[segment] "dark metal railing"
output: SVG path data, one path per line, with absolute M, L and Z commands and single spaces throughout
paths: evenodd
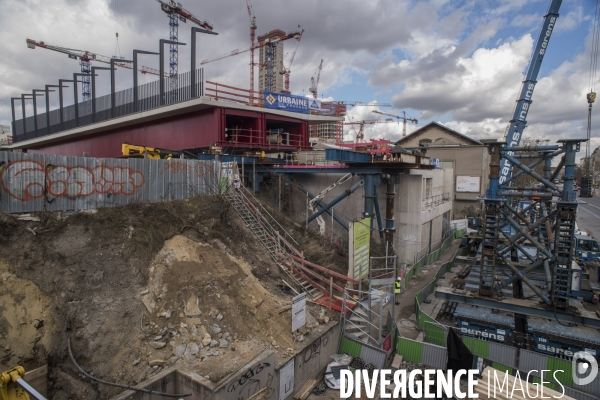
M 95 99 L 95 107 L 92 106 L 92 100 L 80 102 L 76 105 L 63 106 L 62 124 L 60 116 L 60 109 L 50 110 L 47 117 L 46 113 L 37 114 L 37 130 L 33 115 L 13 122 L 13 143 L 24 141 L 112 119 L 132 114 L 186 101 L 192 99 L 192 79 L 190 71 L 178 75 L 177 80 L 178 89 L 174 91 L 166 91 L 161 102 L 160 93 L 160 80 L 138 86 L 138 99 L 136 105 L 134 98 L 133 88 L 126 89 L 115 93 L 115 109 L 112 108 L 111 95 L 101 96 Z M 204 95 L 204 88 L 203 69 L 197 69 L 195 73 L 196 91 L 198 97 Z M 166 77 L 164 81 L 164 87 L 169 89 L 171 78 Z M 77 107 L 77 117 L 76 119 L 75 107 Z M 95 113 L 91 112 L 95 108 Z

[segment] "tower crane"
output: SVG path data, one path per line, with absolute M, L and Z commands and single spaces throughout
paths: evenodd
M 297 31 L 286 34 L 283 38 L 279 38 L 267 41 L 257 43 L 252 47 L 240 50 L 236 49 L 226 54 L 210 59 L 201 60 L 200 65 L 204 65 L 213 62 L 232 56 L 255 50 L 265 46 L 273 46 L 282 41 L 288 40 L 293 38 L 296 39 L 300 37 L 301 33 L 300 31 Z
M 367 120 L 357 121 L 345 122 L 342 124 L 347 125 L 360 125 L 359 130 L 356 136 L 356 143 L 364 142 L 364 125 L 366 124 L 387 123 L 391 123 L 396 122 L 390 119 L 385 119 L 387 120 Z
M 90 74 L 91 72 L 91 62 L 94 61 L 110 64 L 112 57 L 105 56 L 85 50 L 80 50 L 63 47 L 57 45 L 53 45 L 43 41 L 38 41 L 31 39 L 26 39 L 27 47 L 31 49 L 38 47 L 66 54 L 72 59 L 80 59 L 81 73 Z M 84 75 L 82 78 L 82 95 L 83 101 L 87 101 L 91 100 L 91 75 Z M 139 70 L 144 74 L 160 75 L 159 70 L 143 66 Z M 128 62 L 118 62 L 114 65 L 124 68 L 133 69 L 133 64 Z
M 256 45 L 255 40 L 257 26 L 256 25 L 256 18 L 249 0 L 246 0 L 248 13 L 250 18 L 250 64 L 250 103 L 253 104 L 254 82 L 254 65 L 255 67 L 254 58 L 254 50 Z
M 403 130 L 402 137 L 406 137 L 406 131 L 407 121 L 411 122 L 415 124 L 418 124 L 418 119 L 408 118 L 407 119 L 405 111 L 402 111 L 402 116 L 394 115 L 395 114 L 386 113 L 375 110 L 374 109 L 373 113 L 394 117 L 398 119 L 402 119 L 403 121 Z
M 322 69 L 323 61 L 323 59 L 321 59 L 320 64 L 318 68 L 317 78 L 315 82 L 314 77 L 311 77 L 311 87 L 309 88 L 309 92 L 313 93 L 313 98 L 316 99 L 317 97 L 317 89 L 320 78 L 320 74 Z
M 304 29 L 301 29 L 299 37 L 298 35 L 296 46 L 294 50 L 290 59 L 289 66 L 290 67 L 286 68 L 282 60 L 282 71 L 278 72 L 282 75 L 284 75 L 284 89 L 283 93 L 289 94 L 290 93 L 289 88 L 289 76 L 291 71 L 290 69 L 295 57 Z
M 176 42 L 178 41 L 178 31 L 179 21 L 186 23 L 188 20 L 206 30 L 212 31 L 213 27 L 207 22 L 201 20 L 185 9 L 183 8 L 182 4 L 173 0 L 156 0 L 161 6 L 162 11 L 166 13 L 169 17 L 170 35 L 170 40 Z M 170 90 L 173 91 L 177 90 L 178 63 L 178 45 L 174 44 L 170 44 L 170 69 L 169 73 L 170 81 Z

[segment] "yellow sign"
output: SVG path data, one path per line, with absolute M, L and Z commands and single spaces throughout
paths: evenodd
M 276 98 L 270 94 L 266 97 L 267 102 L 272 105 L 273 105 L 273 104 L 276 100 Z
M 370 240 L 370 234 L 371 218 L 366 218 L 362 220 L 354 222 L 351 228 L 352 235 L 351 242 L 352 246 L 353 274 L 354 279 L 363 279 L 367 277 L 369 272 Z

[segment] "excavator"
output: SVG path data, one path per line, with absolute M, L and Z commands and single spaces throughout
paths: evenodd
M 48 400 L 24 380 L 25 374 L 25 369 L 19 365 L 0 374 L 0 400 Z

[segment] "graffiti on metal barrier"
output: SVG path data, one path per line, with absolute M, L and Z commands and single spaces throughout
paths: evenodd
M 197 162 L 192 165 L 185 162 L 177 161 L 173 161 L 165 163 L 164 168 L 160 171 L 160 175 L 167 171 L 174 173 L 184 172 L 190 174 L 193 172 L 199 178 L 204 176 L 208 174 L 212 167 L 210 164 L 201 161 Z
M 12 198 L 24 202 L 44 197 L 55 198 L 65 197 L 70 198 L 76 198 L 89 196 L 93 194 L 106 194 L 131 196 L 146 182 L 143 173 L 127 167 L 116 166 L 110 167 L 102 165 L 95 167 L 85 167 L 81 166 L 73 167 L 49 164 L 45 166 L 40 162 L 24 160 L 8 162 L 0 171 L 2 188 Z

